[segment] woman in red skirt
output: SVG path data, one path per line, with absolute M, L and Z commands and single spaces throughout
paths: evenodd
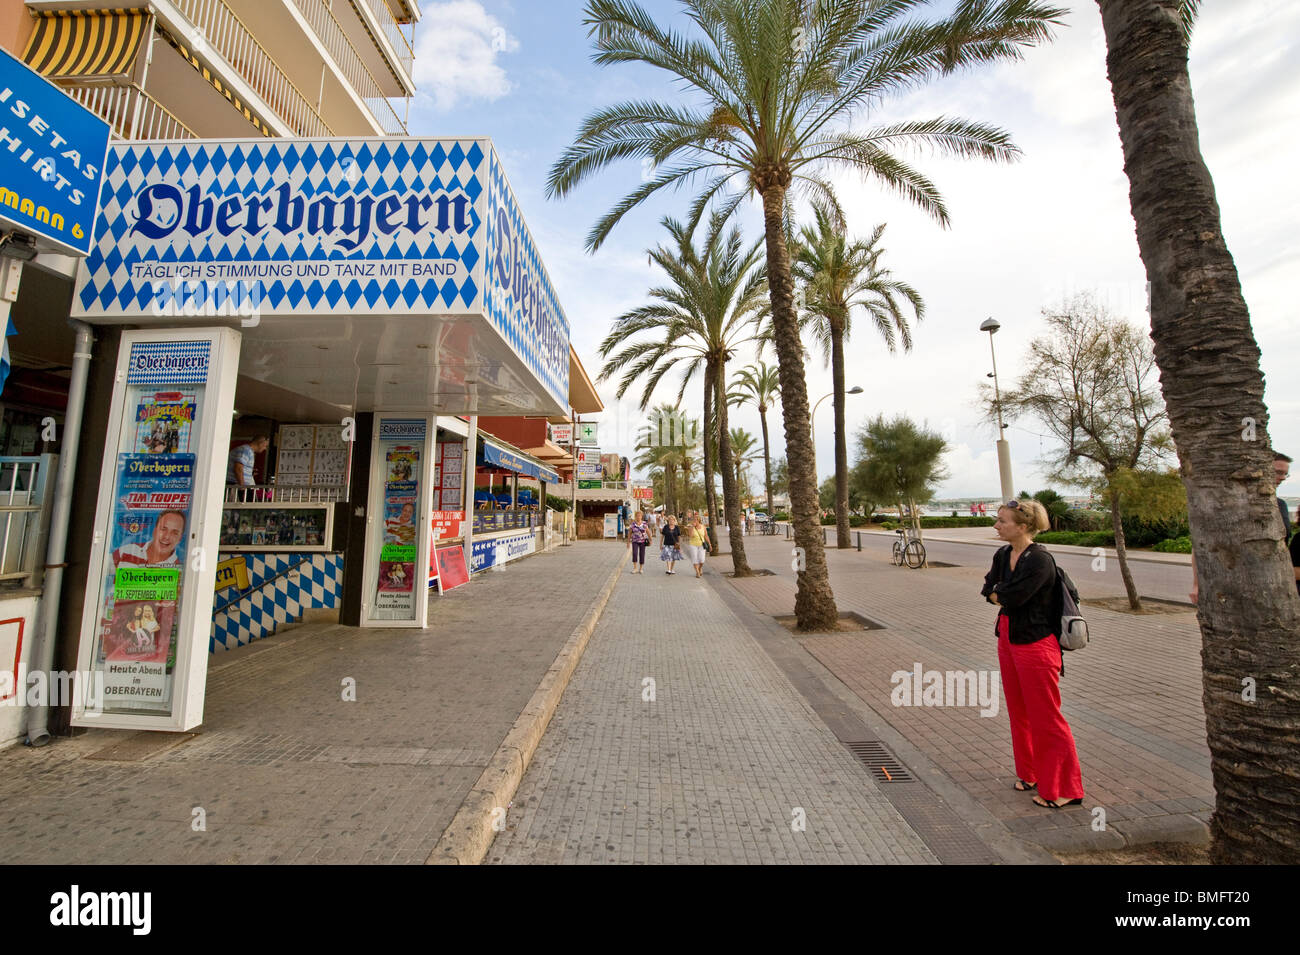
M 1038 501 L 1010 501 L 998 508 L 995 532 L 1008 544 L 997 551 L 981 593 L 1000 608 L 996 628 L 1001 677 L 1011 728 L 1018 791 L 1038 790 L 1033 802 L 1051 810 L 1082 803 L 1084 791 L 1073 735 L 1060 709 L 1059 679 L 1062 668 L 1062 653 L 1057 639 L 1061 610 L 1055 562 L 1046 549 L 1032 541 L 1035 534 L 1050 527 L 1046 510 Z

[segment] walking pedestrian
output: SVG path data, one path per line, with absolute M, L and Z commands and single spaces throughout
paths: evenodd
M 681 529 L 678 525 L 677 517 L 670 514 L 662 531 L 662 538 L 661 561 L 666 562 L 666 574 L 671 575 L 675 574 L 674 565 L 676 561 L 682 559 L 682 554 L 679 546 L 681 535 Z
M 694 567 L 696 577 L 700 579 L 709 548 L 708 534 L 698 512 L 694 512 L 692 522 L 686 529 L 686 551 Z
M 632 553 L 633 574 L 639 573 L 643 574 L 646 550 L 650 537 L 650 530 L 644 519 L 643 512 L 638 510 L 628 528 L 628 545 Z
M 1018 779 L 1013 788 L 1023 792 L 1038 789 L 1033 801 L 1042 808 L 1057 809 L 1083 802 L 1084 791 L 1073 733 L 1061 713 L 1059 679 L 1063 668 L 1062 651 L 1057 638 L 1061 611 L 1055 561 L 1047 550 L 1033 541 L 1034 536 L 1051 525 L 1045 509 L 1040 502 L 1012 500 L 998 508 L 994 530 L 1008 544 L 997 551 L 980 594 L 1000 608 L 995 628 L 1003 689 L 1010 720 L 1015 767 Z

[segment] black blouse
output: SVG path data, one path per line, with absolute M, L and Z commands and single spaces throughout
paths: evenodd
M 1006 615 L 1010 619 L 1009 639 L 1012 644 L 1029 644 L 1056 634 L 1060 627 L 1061 608 L 1054 559 L 1042 545 L 1031 543 L 1021 554 L 1014 569 L 1010 568 L 1011 545 L 1004 546 L 996 552 L 981 593 L 987 600 L 993 592 L 998 595 L 999 616 Z
M 680 540 L 681 530 L 680 526 L 676 527 L 665 526 L 662 531 L 663 546 L 677 546 Z

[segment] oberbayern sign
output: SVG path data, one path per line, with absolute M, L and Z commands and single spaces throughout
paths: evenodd
M 40 247 L 67 254 L 84 255 L 91 249 L 96 210 L 110 132 L 109 125 L 18 60 L 0 48 L 0 229 L 13 229 L 36 236 Z
M 72 317 L 94 322 L 136 322 L 144 318 L 204 319 L 256 312 L 259 322 L 278 317 L 327 315 L 482 316 L 562 408 L 567 406 L 570 327 L 489 139 L 369 139 L 196 141 L 115 145 L 109 152 L 98 242 L 82 266 L 73 302 Z

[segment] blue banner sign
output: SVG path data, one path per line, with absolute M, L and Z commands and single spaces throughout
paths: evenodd
M 536 381 L 557 410 L 568 408 L 569 324 L 491 142 L 486 139 L 388 139 L 378 140 L 248 140 L 114 145 L 109 152 L 98 240 L 79 274 L 72 317 L 95 321 L 131 322 L 143 317 L 230 316 L 237 308 L 254 309 L 262 320 L 285 316 L 478 316 Z M 491 365 L 492 352 L 483 348 L 482 362 Z
M 0 48 L 0 227 L 32 234 L 48 250 L 81 256 L 88 254 L 92 246 L 97 208 L 110 132 L 109 125 L 4 50 Z

